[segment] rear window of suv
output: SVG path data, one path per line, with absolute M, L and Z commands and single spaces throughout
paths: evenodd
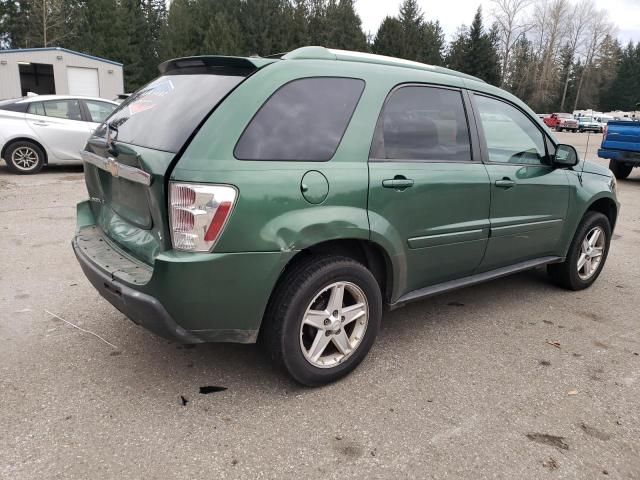
M 183 74 L 161 76 L 140 89 L 130 96 L 119 106 L 107 120 L 110 127 L 117 131 L 117 141 L 169 152 L 178 152 L 205 117 L 231 90 L 244 80 L 245 75 Z M 107 133 L 104 123 L 96 132 L 96 136 L 103 136 Z
M 328 161 L 333 157 L 344 134 L 363 91 L 365 83 L 360 79 L 333 77 L 311 77 L 292 81 L 284 85 L 269 98 L 253 118 L 237 143 L 234 153 L 235 157 L 241 160 Z

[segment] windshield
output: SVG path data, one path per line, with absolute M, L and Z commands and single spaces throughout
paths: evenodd
M 117 134 L 117 141 L 169 152 L 177 153 L 209 112 L 218 104 L 221 99 L 243 80 L 245 76 L 201 74 L 185 74 L 161 76 L 140 89 L 127 98 L 96 131 L 94 135 L 105 137 L 107 123 Z

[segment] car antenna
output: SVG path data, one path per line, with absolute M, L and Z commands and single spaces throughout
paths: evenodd
M 587 131 L 587 141 L 585 149 L 584 157 L 583 159 L 582 166 L 579 177 L 581 183 L 582 185 L 582 177 L 584 170 L 585 167 L 589 144 L 590 139 L 591 131 Z

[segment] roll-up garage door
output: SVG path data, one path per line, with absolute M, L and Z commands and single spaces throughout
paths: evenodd
M 71 67 L 67 67 L 67 74 L 69 94 L 72 95 L 99 97 L 99 91 L 98 70 L 91 68 Z

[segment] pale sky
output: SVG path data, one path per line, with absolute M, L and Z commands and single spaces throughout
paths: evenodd
M 491 0 L 418 0 L 426 19 L 438 19 L 444 30 L 448 41 L 461 24 L 469 25 L 478 6 L 482 5 L 485 19 L 493 8 Z M 640 41 L 640 0 L 595 0 L 597 8 L 607 10 L 610 20 L 618 27 L 618 38 L 625 45 L 630 39 L 636 42 Z M 386 15 L 396 15 L 402 0 L 356 0 L 356 8 L 362 20 L 364 31 L 375 35 L 379 24 Z

